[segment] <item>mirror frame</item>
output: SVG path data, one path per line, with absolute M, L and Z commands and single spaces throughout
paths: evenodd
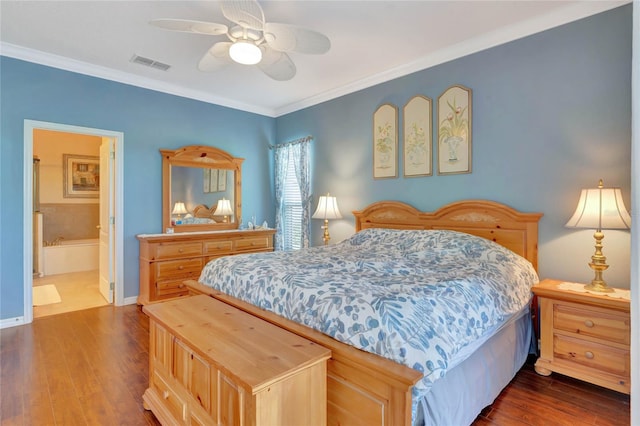
M 179 233 L 186 232 L 196 232 L 220 230 L 232 230 L 238 228 L 241 216 L 241 173 L 243 158 L 234 157 L 222 150 L 208 146 L 190 145 L 175 150 L 161 149 L 162 158 L 163 190 L 162 214 L 163 220 L 163 232 L 167 232 L 167 228 L 173 228 L 173 232 Z M 234 220 L 228 223 L 171 225 L 171 166 L 177 166 L 220 169 L 234 170 Z

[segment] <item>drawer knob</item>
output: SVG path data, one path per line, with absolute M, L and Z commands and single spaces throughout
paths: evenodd
M 183 247 L 182 249 L 181 247 L 178 251 L 179 253 L 183 253 L 184 251 Z
M 589 320 L 585 320 L 584 323 L 585 326 L 589 328 L 593 327 L 594 325 L 593 321 Z
M 588 359 L 593 359 L 594 357 L 594 356 L 593 352 L 589 351 L 588 351 L 586 352 L 585 353 L 585 357 Z
M 163 397 L 164 399 L 168 399 L 169 397 L 169 393 L 166 389 L 163 393 Z
M 178 268 L 179 270 L 183 270 L 184 268 L 183 264 L 182 266 L 181 264 Z

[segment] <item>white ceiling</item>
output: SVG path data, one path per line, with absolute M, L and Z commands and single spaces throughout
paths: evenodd
M 324 33 L 332 42 L 330 51 L 323 55 L 289 54 L 297 67 L 297 74 L 292 80 L 281 82 L 271 80 L 256 67 L 234 64 L 212 74 L 197 71 L 197 63 L 211 45 L 226 37 L 170 32 L 148 25 L 150 19 L 173 18 L 229 23 L 222 15 L 218 1 L 44 1 L 0 0 L 0 54 L 7 56 L 270 116 L 275 117 L 515 39 L 625 4 L 630 1 L 547 1 L 535 0 L 503 1 L 325 1 L 260 1 L 267 21 L 293 24 Z M 134 54 L 171 65 L 170 71 L 164 72 L 130 62 Z

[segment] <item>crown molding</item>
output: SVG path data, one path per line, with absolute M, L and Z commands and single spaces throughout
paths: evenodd
M 453 60 L 544 31 L 631 3 L 632 0 L 612 1 L 585 1 L 567 6 L 547 14 L 508 26 L 440 50 L 414 61 L 378 74 L 371 75 L 340 87 L 276 109 L 275 116 L 277 117 L 309 107 L 395 79 Z
M 511 25 L 440 50 L 404 65 L 376 74 L 368 76 L 353 82 L 302 100 L 273 109 L 237 102 L 230 99 L 217 97 L 210 94 L 107 68 L 40 51 L 6 43 L 0 41 L 0 55 L 121 83 L 239 110 L 275 118 L 398 78 L 459 58 L 584 18 L 631 3 L 632 0 L 606 1 L 583 1 L 572 4 L 545 15 Z
M 274 110 L 238 102 L 225 98 L 217 97 L 207 93 L 190 89 L 148 78 L 138 76 L 128 73 L 80 61 L 57 55 L 4 42 L 0 42 L 0 55 L 59 69 L 108 80 L 182 97 L 252 113 L 274 117 Z

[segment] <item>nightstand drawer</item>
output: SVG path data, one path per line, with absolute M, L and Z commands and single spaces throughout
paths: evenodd
M 629 350 L 620 349 L 567 336 L 556 334 L 554 337 L 554 359 L 563 360 L 578 364 L 603 372 L 609 373 L 614 375 L 628 377 L 630 373 L 630 363 Z
M 616 315 L 610 311 L 605 312 L 581 306 L 575 306 L 559 304 L 554 304 L 554 310 L 553 327 L 557 330 L 561 330 L 583 336 L 588 336 L 627 345 L 630 344 L 630 331 L 629 316 Z

